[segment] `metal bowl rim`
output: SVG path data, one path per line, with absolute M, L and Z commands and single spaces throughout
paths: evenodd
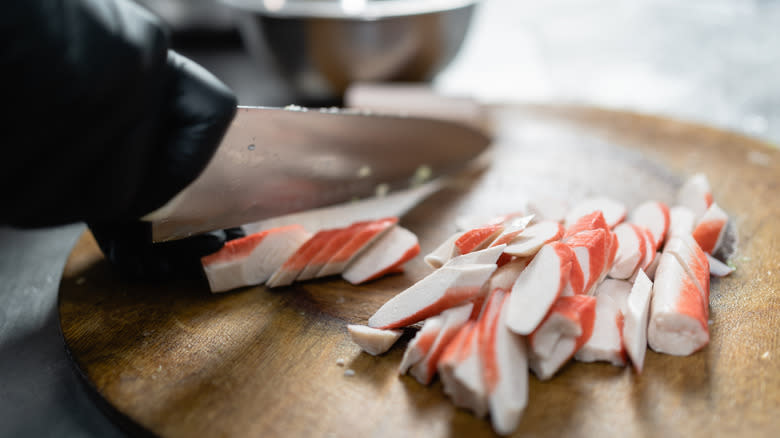
M 391 18 L 445 12 L 472 6 L 483 0 L 431 0 L 427 1 L 413 0 L 387 0 L 375 2 L 368 1 L 363 9 L 358 12 L 345 11 L 341 6 L 341 2 L 336 1 L 318 2 L 307 1 L 303 2 L 287 2 L 278 10 L 268 9 L 262 0 L 219 0 L 220 2 L 237 10 L 277 18 L 321 18 L 368 21 Z

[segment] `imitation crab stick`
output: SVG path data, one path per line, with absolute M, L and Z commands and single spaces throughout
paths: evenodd
M 637 373 L 642 373 L 645 354 L 647 347 L 647 330 L 650 306 L 653 284 L 641 269 L 627 298 L 624 315 L 624 322 L 622 332 L 624 345 L 630 359 Z
M 395 226 L 359 255 L 343 272 L 342 277 L 352 284 L 360 284 L 380 277 L 401 267 L 404 263 L 413 258 L 420 252 L 418 240 L 415 234 L 400 226 Z
M 635 224 L 640 225 L 650 230 L 656 244 L 655 251 L 660 249 L 668 232 L 670 224 L 670 214 L 669 207 L 664 203 L 657 201 L 646 201 L 635 208 L 629 213 L 628 221 Z
M 389 217 L 372 221 L 359 229 L 353 236 L 341 249 L 334 253 L 323 267 L 315 276 L 318 277 L 341 274 L 350 262 L 351 262 L 364 250 L 385 233 L 386 233 L 397 224 L 399 218 L 393 217 Z
M 582 273 L 582 281 L 573 277 L 571 283 L 575 294 L 579 294 L 584 293 L 589 294 L 599 282 L 603 272 L 607 269 L 607 264 L 610 258 L 609 253 L 611 246 L 611 233 L 602 229 L 580 231 L 565 241 L 565 244 L 572 249 Z
M 227 242 L 218 252 L 206 256 L 201 259 L 202 265 L 212 292 L 221 292 L 244 286 L 261 284 L 310 238 L 311 234 L 299 225 L 290 225 L 266 230 Z
M 275 271 L 266 282 L 267 287 L 276 287 L 289 285 L 293 283 L 301 271 L 305 268 L 308 263 L 328 242 L 330 238 L 337 234 L 341 230 L 335 229 L 327 229 L 318 232 L 308 240 Z
M 362 350 L 372 355 L 379 355 L 384 353 L 398 340 L 402 333 L 402 330 L 385 330 L 377 329 L 362 325 L 351 324 L 346 327 L 353 341 L 360 346 Z
M 523 335 L 528 335 L 537 327 L 568 283 L 575 256 L 569 247 L 559 242 L 555 242 L 543 246 L 526 268 L 522 271 L 513 285 L 508 305 L 507 325 L 516 333 Z
M 493 263 L 456 266 L 445 266 L 433 272 L 388 301 L 382 306 L 370 317 L 368 322 L 369 326 L 379 328 L 396 328 L 410 325 L 440 313 L 449 308 L 463 303 L 472 299 L 480 294 L 482 287 L 492 273 L 496 270 L 497 266 Z
M 646 239 L 642 232 L 636 225 L 629 223 L 623 223 L 614 228 L 614 232 L 618 242 L 618 247 L 614 262 L 609 271 L 609 277 L 616 279 L 629 279 L 639 267 L 646 255 Z
M 497 292 L 495 296 L 495 306 L 499 308 L 490 315 L 486 315 L 484 329 L 480 333 L 481 341 L 480 345 L 482 358 L 484 365 L 485 384 L 492 426 L 497 433 L 503 435 L 509 434 L 515 430 L 521 418 L 528 401 L 528 361 L 525 342 L 522 336 L 517 335 L 509 330 L 506 323 L 508 298 Z
M 579 202 L 572 207 L 567 214 L 565 220 L 565 225 L 569 227 L 577 222 L 583 217 L 591 214 L 597 211 L 601 212 L 608 227 L 613 228 L 625 219 L 627 212 L 626 207 L 621 203 L 613 199 L 605 197 L 596 197 L 594 198 L 589 198 Z
M 713 254 L 718 248 L 724 236 L 728 220 L 728 216 L 716 203 L 712 203 L 700 219 L 693 230 L 692 235 L 703 251 L 709 254 Z
M 504 251 L 507 254 L 519 257 L 526 257 L 533 256 L 541 247 L 550 242 L 558 240 L 563 236 L 563 226 L 559 223 L 551 221 L 541 221 L 526 228 L 509 243 Z
M 584 362 L 605 361 L 617 366 L 622 366 L 626 364 L 626 351 L 624 346 L 622 333 L 624 322 L 624 313 L 627 299 L 632 287 L 631 283 L 624 280 L 607 279 L 598 286 L 595 296 L 596 300 L 594 325 L 591 337 L 575 354 L 575 359 Z
M 436 373 L 438 362 L 442 354 L 449 343 L 453 339 L 468 320 L 472 312 L 473 303 L 468 303 L 444 311 L 438 316 L 443 318 L 442 326 L 431 346 L 423 357 L 409 368 L 408 373 L 414 377 L 420 384 L 428 384 Z
M 540 380 L 546 380 L 552 377 L 590 338 L 593 331 L 595 316 L 596 298 L 588 295 L 562 296 L 555 302 L 548 315 L 533 334 L 529 337 L 530 351 L 530 367 Z M 537 336 L 543 336 L 543 339 L 533 339 Z
M 676 205 L 680 205 L 690 209 L 694 216 L 694 220 L 697 221 L 701 218 L 712 203 L 713 199 L 709 182 L 706 176 L 702 173 L 698 173 L 688 178 L 679 189 L 677 195 L 677 201 Z
M 655 277 L 648 329 L 648 342 L 651 348 L 658 352 L 674 355 L 688 355 L 702 348 L 708 343 L 709 339 L 707 303 L 691 277 L 682 266 L 677 258 L 669 252 L 665 251 L 661 256 Z

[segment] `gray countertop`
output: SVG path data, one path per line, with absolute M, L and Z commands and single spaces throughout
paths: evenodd
M 484 101 L 529 101 L 583 103 L 660 114 L 701 122 L 739 131 L 780 145 L 780 32 L 780 3 L 768 1 L 731 1 L 719 0 L 680 2 L 668 0 L 626 2 L 587 0 L 524 2 L 513 0 L 487 0 L 480 8 L 461 54 L 435 82 L 435 87 L 445 93 L 472 95 Z M 56 311 L 57 289 L 64 261 L 84 226 L 74 225 L 46 230 L 22 231 L 0 227 L 0 436 L 31 436 L 104 437 L 122 434 L 101 412 L 75 376 L 61 341 Z M 252 63 L 239 45 L 200 46 L 189 43 L 178 49 L 207 67 L 235 89 L 242 104 L 280 105 L 291 103 L 283 83 L 268 67 Z

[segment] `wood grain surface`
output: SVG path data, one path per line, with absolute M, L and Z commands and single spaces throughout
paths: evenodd
M 694 172 L 707 172 L 715 199 L 736 221 L 740 241 L 733 275 L 711 282 L 711 342 L 705 349 L 687 358 L 648 353 L 643 374 L 605 364 L 570 363 L 549 382 L 530 379 L 529 405 L 515 436 L 552 437 L 626 436 L 639 437 L 777 436 L 780 425 L 780 170 L 780 152 L 756 140 L 702 126 L 661 118 L 588 108 L 541 106 L 491 107 L 491 120 L 496 139 L 489 167 L 463 175 L 404 216 L 401 223 L 419 235 L 424 255 L 455 230 L 454 219 L 462 214 L 498 214 L 516 210 L 527 200 L 552 195 L 575 199 L 590 194 L 604 194 L 622 200 L 630 207 L 650 198 L 670 202 L 683 179 Z M 397 367 L 411 331 L 383 357 L 368 356 L 349 340 L 346 323 L 363 323 L 382 303 L 429 272 L 420 256 L 408 264 L 407 272 L 357 287 L 335 278 L 307 282 L 276 290 L 255 287 L 212 296 L 204 279 L 152 286 L 123 284 L 110 270 L 88 232 L 74 247 L 61 280 L 59 310 L 64 339 L 77 368 L 109 409 L 151 434 L 169 437 L 218 436 L 280 436 L 389 437 L 492 436 L 489 422 L 453 407 L 437 382 L 424 387 L 410 377 L 397 375 Z

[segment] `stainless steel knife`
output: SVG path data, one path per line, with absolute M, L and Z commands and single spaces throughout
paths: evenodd
M 142 219 L 152 223 L 154 241 L 173 240 L 208 231 L 236 226 L 275 216 L 382 194 L 410 187 L 460 170 L 487 148 L 491 140 L 480 131 L 463 125 L 442 120 L 373 114 L 353 110 L 249 107 L 239 107 L 236 116 L 208 166 L 196 180 L 165 205 Z

